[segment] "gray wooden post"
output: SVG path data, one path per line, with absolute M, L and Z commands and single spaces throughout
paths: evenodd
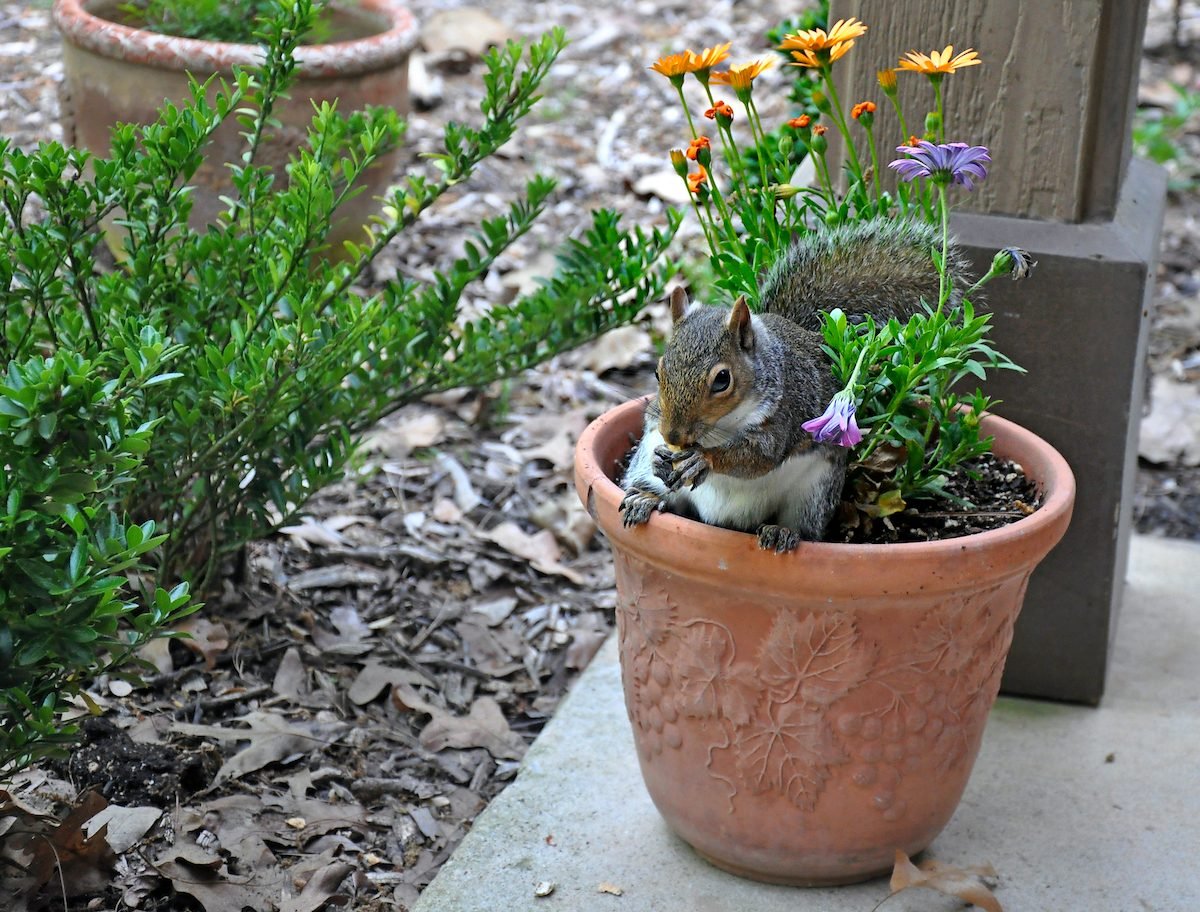
M 1078 479 L 1074 520 L 1066 538 L 1033 577 L 1005 673 L 1004 687 L 1008 692 L 1093 703 L 1101 697 L 1126 565 L 1147 328 L 1165 193 L 1162 170 L 1130 157 L 1130 128 L 1148 0 L 904 0 L 832 0 L 831 21 L 855 15 L 870 29 L 834 67 L 844 104 L 873 99 L 878 105 L 875 130 L 884 160 L 890 160 L 900 131 L 874 75 L 908 50 L 977 49 L 984 63 L 945 77 L 946 138 L 990 147 L 993 161 L 988 180 L 971 195 L 956 188 L 953 231 L 982 274 L 1000 246 L 1022 246 L 1040 262 L 1032 278 L 1018 284 L 999 279 L 989 285 L 986 301 L 995 314 L 995 339 L 1029 374 L 990 377 L 986 391 L 1004 401 L 997 411 L 1047 438 L 1067 457 Z M 899 74 L 909 129 L 919 132 L 933 99 L 924 75 Z

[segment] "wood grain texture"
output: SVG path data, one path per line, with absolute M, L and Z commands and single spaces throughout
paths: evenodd
M 959 193 L 955 206 L 966 210 L 1070 222 L 1112 217 L 1129 153 L 1129 129 L 1147 0 L 904 0 L 833 0 L 831 21 L 855 15 L 871 29 L 835 67 L 839 94 L 846 106 L 867 98 L 879 103 L 876 125 L 882 163 L 895 158 L 893 149 L 902 138 L 896 118 L 876 82 L 876 70 L 895 66 L 901 54 L 911 49 L 927 53 L 952 43 L 957 51 L 975 48 L 985 63 L 946 77 L 943 83 L 947 114 L 946 139 L 985 145 L 992 151 L 993 163 L 988 180 L 972 194 Z M 933 90 L 922 75 L 904 72 L 899 75 L 903 105 L 910 132 L 922 133 L 925 112 L 933 108 Z

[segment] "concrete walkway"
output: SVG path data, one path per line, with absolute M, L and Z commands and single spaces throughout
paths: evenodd
M 1200 909 L 1200 545 L 1138 537 L 1133 544 L 1129 581 L 1106 698 L 1099 710 L 1003 697 L 993 711 L 965 799 L 929 853 L 946 862 L 968 865 L 992 864 L 1001 875 L 997 895 L 1007 912 L 1193 912 Z M 827 890 L 767 886 L 725 874 L 704 862 L 665 827 L 642 785 L 622 698 L 614 643 L 610 639 L 531 750 L 517 781 L 495 800 L 414 908 L 414 912 L 508 912 L 518 910 L 678 912 L 869 912 L 889 893 L 885 880 Z M 881 912 L 962 910 L 962 904 L 922 890 L 910 890 L 885 903 Z M 556 884 L 550 897 L 534 898 L 539 881 Z M 602 884 L 621 888 L 623 896 L 600 891 Z

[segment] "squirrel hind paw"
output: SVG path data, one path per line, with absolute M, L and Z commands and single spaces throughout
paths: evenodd
M 758 529 L 758 540 L 760 549 L 771 551 L 782 554 L 796 549 L 802 539 L 798 532 L 783 526 L 767 524 Z
M 659 495 L 652 492 L 637 488 L 633 488 L 626 493 L 618 508 L 623 517 L 623 525 L 627 528 L 646 523 L 653 512 L 663 510 L 666 504 Z

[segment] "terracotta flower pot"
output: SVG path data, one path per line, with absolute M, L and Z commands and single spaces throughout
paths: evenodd
M 235 65 L 249 67 L 259 64 L 262 52 L 257 46 L 168 36 L 120 24 L 119 0 L 54 0 L 53 18 L 63 37 L 64 78 L 62 115 L 65 140 L 104 157 L 110 153 L 110 129 L 116 122 L 152 123 L 166 98 L 178 104 L 191 96 L 188 73 L 201 81 L 216 73 L 228 80 Z M 262 144 L 257 161 L 281 174 L 289 156 L 304 142 L 313 111 L 311 101 L 337 101 L 340 112 L 348 113 L 370 105 L 391 106 L 404 116 L 409 108 L 407 65 L 418 32 L 411 14 L 396 0 L 356 0 L 332 12 L 330 43 L 299 48 L 297 75 L 288 99 L 281 100 L 274 113 L 282 123 Z M 245 142 L 238 132 L 244 129 L 232 116 L 212 138 L 205 161 L 192 180 L 197 189 L 190 224 L 197 229 L 214 221 L 222 206 L 218 196 L 232 192 L 226 162 L 238 162 Z M 364 176 L 365 191 L 342 207 L 330 238 L 332 249 L 340 250 L 343 239 L 361 240 L 361 228 L 379 208 L 378 200 L 391 181 L 397 159 L 396 153 L 386 156 Z
M 1040 510 L 1002 529 L 942 542 L 875 546 L 807 543 L 785 556 L 758 550 L 756 538 L 661 513 L 633 530 L 621 526 L 616 466 L 640 432 L 644 400 L 624 404 L 591 423 L 577 444 L 576 490 L 614 549 L 618 595 L 617 619 L 624 691 L 646 787 L 670 826 L 712 863 L 734 873 L 772 882 L 809 885 L 853 882 L 889 871 L 896 848 L 913 854 L 925 848 L 948 822 L 964 790 L 999 683 L 1030 573 L 1062 536 L 1070 520 L 1075 480 L 1063 457 L 1035 435 L 1000 418 L 986 417 L 983 431 L 995 436 L 995 452 L 1019 463 L 1046 493 Z

